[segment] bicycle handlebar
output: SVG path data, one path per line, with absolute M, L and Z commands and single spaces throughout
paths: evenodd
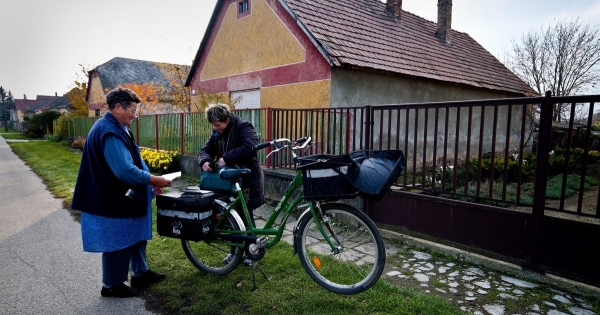
M 266 143 L 262 143 L 252 147 L 253 150 L 256 151 L 267 147 L 271 145 L 271 142 L 264 142 Z
M 280 138 L 267 142 L 258 144 L 252 147 L 252 150 L 257 151 L 261 149 L 263 149 L 270 146 L 271 145 L 275 145 L 278 149 L 282 149 L 284 147 L 279 147 L 277 144 L 280 142 L 284 142 L 287 144 L 283 146 L 286 146 L 292 143 L 292 141 L 286 138 Z M 307 136 L 297 139 L 294 144 L 301 144 L 301 146 L 293 148 L 294 149 L 301 149 L 311 144 L 311 136 Z

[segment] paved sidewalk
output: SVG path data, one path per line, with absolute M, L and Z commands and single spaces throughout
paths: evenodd
M 80 230 L 80 226 L 62 206 L 62 201 L 53 197 L 39 177 L 14 154 L 4 139 L 0 135 L 0 225 L 0 315 L 31 314 L 72 314 L 76 315 L 93 314 L 152 314 L 144 309 L 144 302 L 141 298 L 127 299 L 102 298 L 100 294 L 101 284 L 101 254 L 84 253 L 82 249 Z

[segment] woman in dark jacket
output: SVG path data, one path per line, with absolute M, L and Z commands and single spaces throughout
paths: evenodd
M 252 124 L 245 120 L 232 114 L 228 106 L 224 104 L 215 104 L 208 107 L 205 112 L 205 116 L 214 129 L 212 135 L 201 150 L 199 157 L 199 163 L 203 171 L 212 171 L 212 165 L 220 166 L 224 165 L 246 167 L 251 170 L 251 174 L 246 174 L 242 179 L 242 187 L 248 208 L 251 215 L 253 210 L 261 206 L 264 202 L 264 192 L 262 171 L 255 152 L 252 147 L 258 144 L 258 136 Z

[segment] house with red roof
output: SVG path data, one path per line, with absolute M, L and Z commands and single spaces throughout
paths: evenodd
M 11 120 L 14 120 L 16 124 L 16 128 L 21 131 L 28 128 L 22 124 L 25 120 L 25 116 L 30 118 L 37 114 L 49 110 L 53 110 L 62 113 L 66 113 L 71 108 L 71 104 L 65 96 L 58 96 L 55 94 L 54 96 L 38 95 L 35 100 L 25 99 L 14 99 L 14 109 L 11 110 Z
M 507 68 L 469 35 L 452 29 L 452 0 L 438 0 L 438 22 L 432 22 L 403 10 L 401 0 L 356 0 L 334 1 L 299 0 L 218 0 L 186 81 L 191 93 L 192 107 L 198 104 L 200 93 L 223 93 L 233 98 L 242 97 L 236 108 L 319 108 L 500 98 L 529 96 L 537 93 Z

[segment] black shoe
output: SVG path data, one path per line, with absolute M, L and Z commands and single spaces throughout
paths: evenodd
M 132 287 L 137 288 L 142 288 L 162 281 L 166 278 L 165 274 L 156 272 L 149 269 L 145 273 L 140 276 L 132 276 L 130 282 Z
M 138 290 L 134 288 L 130 287 L 123 283 L 109 288 L 107 288 L 103 287 L 101 291 L 101 296 L 105 297 L 124 298 L 128 298 L 136 296 L 138 294 Z

